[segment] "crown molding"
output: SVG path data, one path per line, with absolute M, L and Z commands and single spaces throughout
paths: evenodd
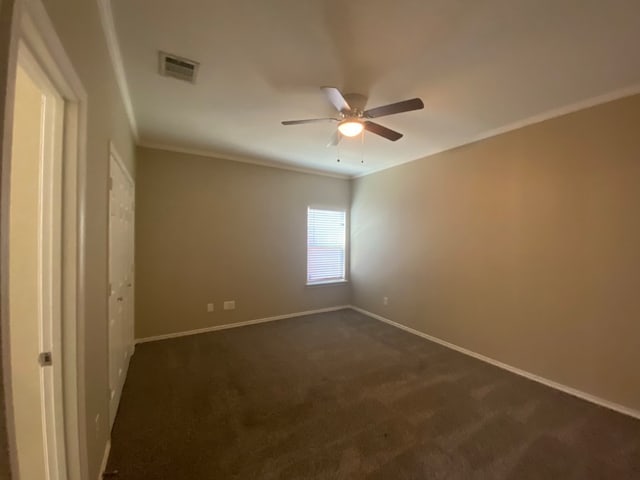
M 109 53 L 117 82 L 125 108 L 137 145 L 144 147 L 247 163 L 303 173 L 343 179 L 356 179 L 377 173 L 457 148 L 532 125 L 602 104 L 640 93 L 640 84 L 633 85 L 547 111 L 470 137 L 464 140 L 432 152 L 425 156 L 400 162 L 369 170 L 362 173 L 353 175 L 333 173 L 318 169 L 293 166 L 276 161 L 260 160 L 208 150 L 142 141 L 140 139 L 136 120 L 122 60 L 121 51 L 117 37 L 111 5 L 111 0 L 97 0 L 103 29 Z
M 97 0 L 103 31 L 105 38 L 116 80 L 126 112 L 133 134 L 135 140 L 138 141 L 138 130 L 133 107 L 124 69 L 119 43 L 117 37 L 111 5 L 111 0 Z
M 361 174 L 355 175 L 351 178 L 360 178 L 408 163 L 421 160 L 443 152 L 447 151 L 506 133 L 582 110 L 634 95 L 640 94 L 640 84 L 636 84 L 631 86 L 615 90 L 605 94 L 586 99 L 561 107 L 544 112 L 506 125 L 498 128 L 487 131 L 456 144 L 448 146 L 433 152 L 424 157 L 408 160 L 368 171 Z
M 278 169 L 301 173 L 340 179 L 350 179 L 354 177 L 348 175 L 329 172 L 323 170 L 293 166 L 276 161 L 261 160 L 232 154 L 217 152 L 213 150 L 186 147 L 170 144 L 159 143 L 143 141 L 138 141 L 137 144 L 140 147 L 186 154 L 231 161 Z

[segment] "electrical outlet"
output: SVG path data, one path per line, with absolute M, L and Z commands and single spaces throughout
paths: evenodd
M 235 301 L 225 301 L 224 304 L 224 310 L 234 310 L 235 308 Z
M 212 303 L 208 303 L 207 306 L 207 312 L 214 312 L 214 304 Z
M 383 297 L 383 305 L 387 306 L 389 301 L 388 297 L 384 296 L 386 297 Z

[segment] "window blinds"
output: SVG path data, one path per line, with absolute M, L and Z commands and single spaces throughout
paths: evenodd
M 307 240 L 307 284 L 322 283 L 345 280 L 345 251 L 346 211 L 340 211 L 324 210 L 308 208 Z

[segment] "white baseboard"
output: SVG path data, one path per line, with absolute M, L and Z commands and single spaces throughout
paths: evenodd
M 198 329 L 161 335 L 141 338 L 135 340 L 135 344 L 143 343 L 162 340 L 216 331 L 247 326 L 252 325 L 280 320 L 308 315 L 340 310 L 350 308 L 350 305 L 344 305 L 293 313 L 263 318 L 228 324 L 214 326 Z
M 393 321 L 389 319 L 355 306 L 350 306 L 350 308 L 363 314 L 423 338 L 495 366 L 526 378 L 592 403 L 623 414 L 629 416 L 640 419 L 640 411 L 603 399 L 585 392 L 559 383 L 506 364 L 491 358 L 456 345 Z
M 104 474 L 106 470 L 110 452 L 111 444 L 111 440 L 109 439 L 105 447 L 105 451 L 103 457 L 100 469 L 99 474 L 98 480 L 103 480 L 103 474 Z

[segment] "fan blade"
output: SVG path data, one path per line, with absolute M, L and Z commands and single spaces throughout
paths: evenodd
M 331 147 L 336 146 L 339 144 L 342 139 L 343 135 L 337 130 L 336 131 L 331 138 L 331 139 L 327 145 L 327 147 Z
M 286 121 L 281 121 L 282 125 L 297 125 L 302 124 L 317 123 L 331 121 L 338 121 L 338 119 L 332 118 L 319 118 L 315 119 L 294 120 Z
M 351 107 L 345 99 L 341 92 L 337 88 L 333 87 L 321 87 L 321 88 L 327 97 L 330 102 L 339 112 L 343 113 L 351 111 Z
M 376 123 L 368 121 L 364 121 L 364 128 L 368 131 L 372 133 L 376 134 L 385 138 L 392 141 L 396 141 L 403 137 L 403 134 L 395 131 Z
M 405 112 L 422 109 L 424 108 L 424 102 L 419 98 L 416 98 L 407 100 L 367 110 L 363 114 L 367 118 L 374 118 Z

